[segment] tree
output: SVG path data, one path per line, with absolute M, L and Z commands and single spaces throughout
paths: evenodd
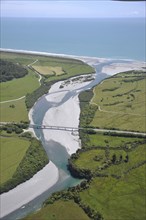
M 119 160 L 121 162 L 123 158 L 123 156 L 121 154 Z
M 124 161 L 127 163 L 129 160 L 129 156 L 127 154 Z
M 113 160 L 111 160 L 114 165 L 116 162 L 116 156 L 117 155 L 113 154 L 112 159 Z

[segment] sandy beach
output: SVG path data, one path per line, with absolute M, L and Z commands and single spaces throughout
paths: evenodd
M 134 70 L 143 70 L 145 69 L 142 69 L 146 67 L 146 63 L 145 62 L 133 61 L 129 63 L 116 63 L 109 65 L 106 66 L 106 65 L 102 68 L 102 72 L 108 74 L 108 75 L 112 75 L 122 72 Z

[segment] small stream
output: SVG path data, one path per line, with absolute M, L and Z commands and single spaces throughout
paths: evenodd
M 35 211 L 41 208 L 43 202 L 54 192 L 62 190 L 77 185 L 81 180 L 72 177 L 67 169 L 68 158 L 70 157 L 66 150 L 66 148 L 56 142 L 51 140 L 52 141 L 47 142 L 44 138 L 44 136 L 42 130 L 36 129 L 35 132 L 38 138 L 41 140 L 45 150 L 50 160 L 58 167 L 59 173 L 59 179 L 55 185 L 39 196 L 33 200 L 17 210 L 1 219 L 6 220 L 10 220 L 19 219 L 25 216 L 30 213 Z M 91 88 L 99 83 L 104 79 L 108 77 L 108 75 L 103 73 L 102 74 L 102 70 L 103 66 L 108 65 L 114 63 L 116 63 L 115 59 L 114 61 L 107 61 L 104 63 L 99 64 L 94 66 L 96 70 L 96 75 L 95 80 L 94 80 L 87 85 L 80 88 L 81 89 L 76 89 L 72 91 L 68 91 L 64 98 L 63 99 L 60 103 L 57 103 L 58 107 L 60 105 L 67 100 L 76 95 L 80 92 L 83 91 L 87 90 Z M 42 96 L 35 105 L 33 109 L 33 120 L 35 124 L 42 124 L 43 119 L 45 114 L 48 110 L 50 108 L 53 106 L 53 102 L 48 102 L 45 98 L 45 96 Z

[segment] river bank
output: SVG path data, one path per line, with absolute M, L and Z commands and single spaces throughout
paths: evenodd
M 2 194 L 0 199 L 1 201 L 1 218 L 5 216 L 14 211 L 20 207 L 25 205 L 27 203 L 32 200 L 45 191 L 56 183 L 58 179 L 58 170 L 54 164 L 50 161 L 43 169 L 36 174 L 29 180 L 19 185 L 13 189 L 6 193 L 4 193 Z

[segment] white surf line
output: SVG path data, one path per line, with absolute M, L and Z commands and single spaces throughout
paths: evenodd
M 22 96 L 22 97 L 15 99 L 4 101 L 0 102 L 0 104 L 12 102 L 18 101 L 26 97 L 27 96 Z
M 124 114 L 129 115 L 133 115 L 137 116 L 146 117 L 146 115 L 137 114 L 133 113 L 123 113 L 125 112 L 121 113 L 123 112 L 109 111 L 101 109 L 101 107 L 97 104 L 93 102 L 89 103 L 92 104 L 93 104 L 98 106 L 98 110 L 101 112 L 111 113 L 115 114 L 119 114 L 123 115 Z

